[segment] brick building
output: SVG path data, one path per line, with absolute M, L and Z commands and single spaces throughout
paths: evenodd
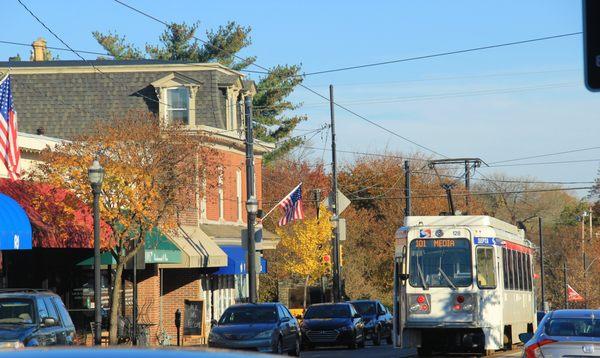
M 219 174 L 214 187 L 199 182 L 189 204 L 181 214 L 180 233 L 167 238 L 168 243 L 145 250 L 145 270 L 138 272 L 140 321 L 150 325 L 150 341 L 157 344 L 166 334 L 174 338 L 176 333 L 173 320 L 176 309 L 184 310 L 184 300 L 202 300 L 204 312 L 202 326 L 207 327 L 212 318 L 218 318 L 226 307 L 247 298 L 246 254 L 242 242 L 246 219 L 245 205 L 246 195 L 245 160 L 243 127 L 243 102 L 246 96 L 252 96 L 256 90 L 253 82 L 244 79 L 243 74 L 215 63 L 183 63 L 149 60 L 129 61 L 58 61 L 0 62 L 0 73 L 9 72 L 12 77 L 14 104 L 18 114 L 19 130 L 27 136 L 45 135 L 68 140 L 87 131 L 98 118 L 117 118 L 129 110 L 144 110 L 155 114 L 164 122 L 179 121 L 191 132 L 208 133 L 208 139 L 219 154 Z M 255 192 L 260 203 L 262 183 L 261 178 L 262 155 L 273 148 L 269 143 L 259 143 L 255 148 Z M 263 240 L 260 249 L 275 249 L 278 240 L 275 235 L 263 230 Z M 266 262 L 261 259 L 262 269 L 266 270 Z

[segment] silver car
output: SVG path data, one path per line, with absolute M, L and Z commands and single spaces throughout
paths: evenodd
M 600 310 L 561 310 L 553 311 L 545 315 L 538 327 L 536 333 L 523 333 L 519 335 L 520 340 L 525 344 L 523 353 L 523 357 L 530 358 L 557 357 L 596 357 L 600 356 Z

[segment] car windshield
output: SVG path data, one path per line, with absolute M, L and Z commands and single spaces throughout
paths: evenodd
M 584 318 L 554 318 L 547 321 L 544 327 L 545 334 L 551 336 L 567 336 L 600 338 L 600 319 Z
M 313 306 L 309 307 L 304 316 L 304 319 L 316 319 L 343 318 L 351 318 L 350 307 L 347 305 L 336 304 L 334 305 L 323 305 Z
M 409 281 L 412 286 L 425 288 L 432 287 L 449 287 L 453 288 L 470 286 L 472 282 L 472 267 L 470 243 L 467 239 L 415 239 L 410 244 L 410 264 Z
M 0 300 L 0 324 L 30 324 L 34 323 L 34 312 L 33 301 L 26 299 L 12 299 L 4 298 Z
M 358 312 L 360 314 L 364 316 L 365 315 L 373 315 L 377 312 L 376 311 L 375 303 L 371 302 L 352 302 L 352 303 Z
M 263 323 L 274 323 L 278 321 L 277 306 L 244 306 L 242 307 L 230 307 L 224 312 L 220 319 L 219 324 L 240 324 Z

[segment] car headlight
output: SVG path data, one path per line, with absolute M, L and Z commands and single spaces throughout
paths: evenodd
M 0 342 L 0 349 L 17 349 L 24 348 L 24 346 L 23 342 L 19 341 L 7 341 L 3 342 Z
M 343 326 L 337 329 L 339 332 L 343 332 L 352 330 L 354 328 L 351 326 Z
M 265 330 L 267 331 L 263 331 L 257 334 L 254 338 L 258 339 L 271 338 L 272 334 L 273 336 L 273 331 L 271 330 Z
M 223 339 L 224 338 L 220 335 L 216 333 L 210 331 L 208 339 L 210 341 L 218 341 Z

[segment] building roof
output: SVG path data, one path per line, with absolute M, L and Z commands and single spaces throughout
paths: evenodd
M 44 128 L 46 136 L 70 139 L 82 134 L 86 134 L 93 129 L 93 124 L 100 120 L 117 118 L 132 110 L 147 111 L 158 115 L 160 106 L 165 100 L 158 97 L 157 90 L 152 84 L 167 77 L 177 75 L 196 87 L 194 100 L 196 124 L 224 130 L 227 126 L 227 114 L 226 101 L 220 88 L 234 86 L 244 91 L 242 80 L 244 75 L 217 63 L 192 63 L 180 61 L 142 60 L 115 61 L 109 60 L 85 61 L 34 61 L 0 62 L 0 72 L 10 70 L 15 108 L 19 117 L 19 130 L 28 133 L 36 133 L 39 128 Z M 94 65 L 100 72 L 90 65 Z

